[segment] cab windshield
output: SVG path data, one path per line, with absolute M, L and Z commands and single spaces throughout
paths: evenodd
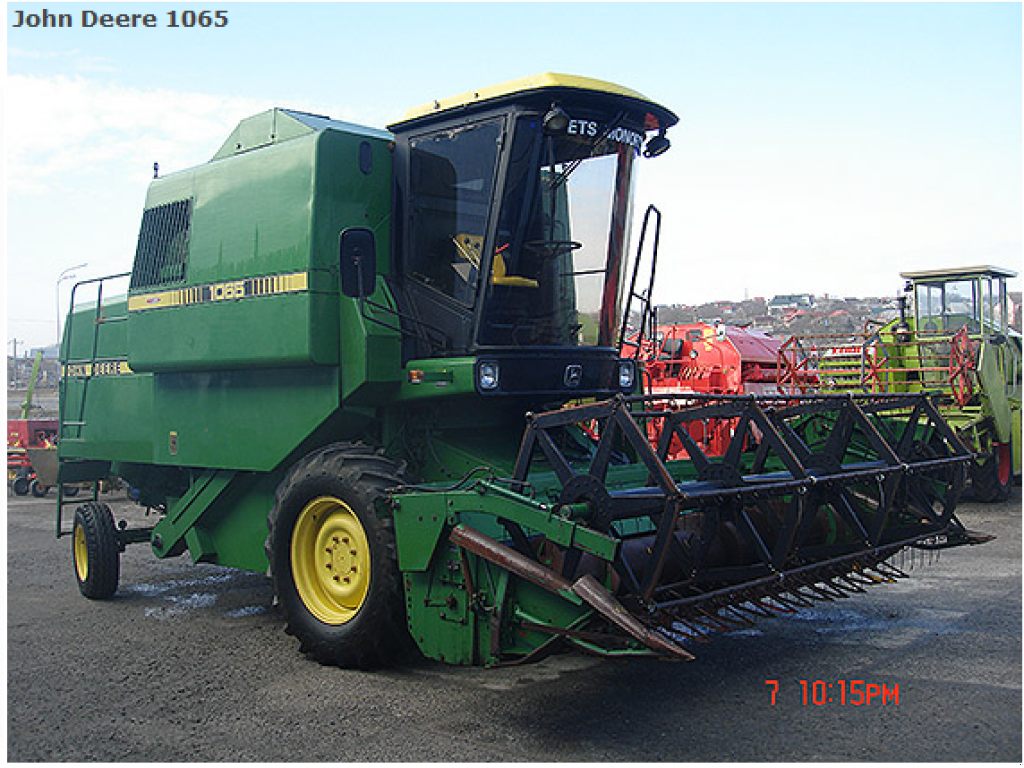
M 937 282 L 918 283 L 914 286 L 919 329 L 928 332 L 954 332 L 966 326 L 969 333 L 993 332 L 1002 333 L 1008 329 L 1007 299 L 1004 279 L 980 275 L 976 277 L 953 279 Z
M 612 347 L 617 339 L 629 224 L 633 165 L 643 139 L 641 131 L 625 127 L 619 120 L 571 118 L 566 129 L 556 134 L 546 132 L 538 115 L 519 116 L 514 124 L 492 251 L 481 263 L 480 240 L 465 240 L 460 251 L 468 262 L 476 261 L 490 274 L 482 290 L 482 307 L 477 339 L 480 346 L 583 346 Z

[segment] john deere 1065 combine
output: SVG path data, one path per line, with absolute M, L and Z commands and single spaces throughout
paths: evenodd
M 120 552 L 130 543 L 148 542 L 157 558 L 189 553 L 194 560 L 270 573 L 287 626 L 310 656 L 327 663 L 361 667 L 383 664 L 413 645 L 428 657 L 462 665 L 535 659 L 564 643 L 607 655 L 661 654 L 688 659 L 685 639 L 899 576 L 885 560 L 905 546 L 942 546 L 974 541 L 953 515 L 971 456 L 925 396 L 708 397 L 675 410 L 654 409 L 632 393 L 639 379 L 635 363 L 619 354 L 620 329 L 634 291 L 624 280 L 635 165 L 666 152 L 675 114 L 627 88 L 580 78 L 545 75 L 426 105 L 382 132 L 279 109 L 242 121 L 208 164 L 153 181 L 125 296 L 112 297 L 114 277 L 78 286 L 64 337 L 60 437 L 61 481 L 75 483 L 121 475 L 160 520 L 149 529 L 120 526 L 95 494 L 66 520 L 58 505 L 57 536 L 71 534 L 78 586 L 90 598 L 108 598 L 118 589 Z M 700 418 L 735 419 L 735 437 L 720 456 L 707 456 L 690 438 L 685 423 Z M 652 448 L 640 421 L 664 418 L 663 445 Z M 666 459 L 672 434 L 687 444 L 686 461 Z

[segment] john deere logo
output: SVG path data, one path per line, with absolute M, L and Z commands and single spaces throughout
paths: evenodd
M 564 377 L 564 383 L 567 388 L 578 388 L 582 380 L 582 366 L 577 364 L 573 364 L 566 367 Z

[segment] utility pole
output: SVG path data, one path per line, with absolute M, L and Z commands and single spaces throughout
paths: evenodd
M 18 365 L 17 348 L 19 343 L 18 339 L 15 338 L 10 341 L 13 347 L 13 381 L 12 388 L 17 388 L 18 380 Z

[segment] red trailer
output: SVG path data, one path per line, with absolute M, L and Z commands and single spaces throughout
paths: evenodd
M 54 446 L 58 428 L 58 419 L 8 419 L 8 437 L 7 444 L 8 448 L 46 448 Z
M 39 455 L 44 451 L 51 451 L 56 455 L 56 438 L 58 430 L 58 419 L 8 419 L 8 483 L 16 495 L 26 495 L 31 491 L 37 497 L 45 496 L 49 487 L 38 478 L 30 457 L 30 452 Z

